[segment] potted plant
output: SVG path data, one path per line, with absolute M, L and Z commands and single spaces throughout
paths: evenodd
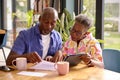
M 69 37 L 70 33 L 69 29 L 70 30 L 74 23 L 75 16 L 74 12 L 72 15 L 68 12 L 70 11 L 68 11 L 65 9 L 64 9 L 62 14 L 58 20 L 57 19 L 57 23 L 55 29 L 56 31 L 57 29 L 58 33 L 59 31 L 62 37 L 63 42 L 65 42 Z

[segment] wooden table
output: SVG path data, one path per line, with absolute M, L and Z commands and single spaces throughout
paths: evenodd
M 5 30 L 1 30 L 0 28 L 0 34 L 5 34 L 7 32 Z
M 60 77 L 56 71 L 48 71 L 36 70 L 32 70 L 28 69 L 27 71 L 38 72 L 42 72 L 47 73 L 47 75 L 43 77 L 39 77 L 27 76 L 19 75 L 16 73 L 21 72 L 16 70 L 10 72 L 6 72 L 0 71 L 0 80 L 120 80 L 120 73 L 115 72 L 103 69 L 102 69 L 95 67 L 88 67 L 82 64 L 79 64 L 78 66 L 71 68 L 70 67 L 70 71 L 67 75 L 61 76 Z

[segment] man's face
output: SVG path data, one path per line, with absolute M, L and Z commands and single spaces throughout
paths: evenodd
M 47 34 L 48 34 L 53 30 L 56 25 L 56 23 L 57 19 L 55 17 L 49 16 L 43 16 L 45 17 L 41 17 L 40 22 L 42 34 L 46 35 Z

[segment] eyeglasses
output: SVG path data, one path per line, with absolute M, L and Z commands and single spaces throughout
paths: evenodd
M 75 33 L 77 35 L 82 35 L 83 33 L 79 31 L 77 31 L 73 29 L 70 30 L 71 33 Z

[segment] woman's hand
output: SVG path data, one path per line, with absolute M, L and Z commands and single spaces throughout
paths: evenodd
M 91 55 L 86 54 L 81 56 L 80 55 L 80 59 L 84 61 L 87 66 L 90 67 L 97 66 L 101 68 L 104 68 L 104 63 L 96 60 L 93 60 L 93 57 L 89 56 Z
M 80 59 L 84 61 L 84 63 L 88 65 L 91 61 L 91 59 L 90 55 L 86 54 L 85 54 L 81 56 L 80 55 Z

